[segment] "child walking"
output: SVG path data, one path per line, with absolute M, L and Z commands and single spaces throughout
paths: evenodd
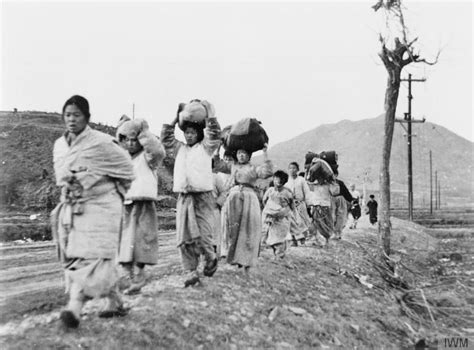
M 273 176 L 273 182 L 274 186 L 269 188 L 264 195 L 263 202 L 265 206 L 263 212 L 263 241 L 273 249 L 276 258 L 284 258 L 286 253 L 287 245 L 286 240 L 290 233 L 291 217 L 294 207 L 293 194 L 289 189 L 284 186 L 288 180 L 288 174 L 281 170 L 277 170 Z

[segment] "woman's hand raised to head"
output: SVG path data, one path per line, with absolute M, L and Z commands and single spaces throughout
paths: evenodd
M 202 105 L 206 108 L 207 112 L 207 117 L 210 118 L 215 118 L 216 116 L 215 108 L 214 107 L 209 101 L 205 100 L 203 100 L 202 102 L 201 100 Z
M 180 113 L 184 108 L 186 104 L 184 103 L 179 103 L 176 115 L 171 124 L 169 125 L 175 126 L 179 121 L 179 115 Z
M 137 119 L 137 120 L 140 124 L 140 131 L 147 131 L 149 130 L 149 126 L 148 122 L 144 119 Z

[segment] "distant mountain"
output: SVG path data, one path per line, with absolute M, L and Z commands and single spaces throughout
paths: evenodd
M 52 149 L 54 142 L 65 130 L 60 114 L 30 111 L 17 112 L 0 112 L 0 205 L 16 208 L 30 208 L 47 209 L 56 204 L 59 192 L 54 182 L 54 172 L 52 166 Z M 334 124 L 322 125 L 287 141 L 277 144 L 269 149 L 269 156 L 274 162 L 276 168 L 286 169 L 289 162 L 296 161 L 303 167 L 305 153 L 309 150 L 319 153 L 324 150 L 337 150 L 339 157 L 339 166 L 340 178 L 348 184 L 352 182 L 361 190 L 365 177 L 368 190 L 377 193 L 383 131 L 383 115 L 376 118 L 357 121 L 344 120 Z M 474 144 L 441 126 L 427 122 L 422 124 L 413 124 L 413 134 L 417 135 L 413 140 L 413 165 L 415 205 L 427 205 L 429 198 L 429 149 L 433 151 L 433 173 L 437 169 L 441 185 L 441 193 L 442 203 L 452 204 L 454 200 L 459 205 L 466 206 L 474 202 L 473 185 L 473 158 Z M 407 186 L 407 146 L 403 128 L 397 123 L 394 134 L 391 159 L 392 203 L 404 206 Z M 168 168 L 164 166 L 160 168 L 160 179 L 159 190 L 162 195 L 171 193 L 172 177 Z M 114 135 L 116 129 L 106 125 L 90 123 L 93 128 Z M 255 157 L 254 162 L 261 162 L 261 157 Z
M 355 121 L 344 120 L 333 124 L 324 124 L 282 143 L 277 144 L 269 149 L 269 157 L 274 161 L 276 168 L 287 169 L 288 162 L 297 161 L 302 168 L 304 161 L 304 155 L 310 150 L 318 153 L 325 150 L 337 150 L 340 178 L 348 184 L 354 182 L 360 189 L 366 177 L 367 188 L 373 191 L 378 191 L 378 179 L 381 160 L 383 135 L 384 115 L 375 118 Z M 442 204 L 448 196 L 473 199 L 473 161 L 474 143 L 467 140 L 443 127 L 433 123 L 426 122 L 421 124 L 412 124 L 412 134 L 416 135 L 412 140 L 413 177 L 415 200 L 420 203 L 429 201 L 429 191 L 430 187 L 429 176 L 429 151 L 432 150 L 433 160 L 433 177 L 436 169 L 441 185 Z M 393 138 L 390 173 L 392 182 L 391 189 L 394 197 L 399 193 L 403 197 L 407 190 L 407 148 L 406 133 L 401 125 L 397 122 Z M 262 157 L 255 157 L 255 162 L 260 162 Z

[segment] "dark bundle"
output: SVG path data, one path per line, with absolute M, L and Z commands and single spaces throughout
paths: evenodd
M 323 160 L 318 158 L 319 159 L 314 159 L 309 169 L 307 178 L 311 183 L 316 181 L 320 184 L 328 183 L 334 181 L 334 173 L 331 167 L 327 162 Z
M 328 163 L 335 174 L 339 173 L 338 172 L 338 166 L 337 161 L 338 159 L 336 151 L 324 151 L 319 154 L 319 157 Z
M 244 118 L 236 123 L 223 129 L 222 135 L 225 149 L 236 151 L 240 149 L 243 149 L 251 153 L 255 152 L 264 148 L 265 144 L 268 143 L 268 136 L 258 120 L 253 118 Z
M 305 168 L 309 167 L 311 164 L 313 159 L 316 158 L 320 158 L 319 154 L 309 151 L 308 151 L 305 156 Z

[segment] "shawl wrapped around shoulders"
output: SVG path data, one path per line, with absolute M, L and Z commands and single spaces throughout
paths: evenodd
M 73 174 L 75 175 L 85 190 L 92 188 L 102 177 L 106 176 L 117 181 L 127 189 L 134 178 L 133 167 L 130 156 L 126 151 L 116 144 L 113 137 L 98 131 L 94 130 L 87 126 L 85 130 L 69 145 L 66 139 L 66 135 L 56 140 L 53 152 L 54 164 L 57 186 L 65 186 Z
M 61 260 L 66 261 L 73 258 L 93 259 L 97 258 L 110 259 L 114 257 L 117 251 L 120 233 L 123 197 L 134 177 L 132 161 L 128 153 L 115 143 L 112 137 L 87 127 L 70 145 L 67 141 L 67 134 L 57 140 L 53 151 L 55 172 L 57 185 L 62 187 L 61 202 L 51 214 L 53 235 L 58 245 L 58 252 Z

